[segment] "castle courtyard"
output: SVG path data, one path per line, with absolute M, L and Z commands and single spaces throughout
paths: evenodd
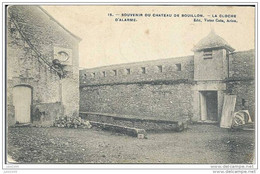
M 3 149 L 5 153 L 5 165 L 32 164 L 83 164 L 84 168 L 88 164 L 153 164 L 149 166 L 160 164 L 188 164 L 215 165 L 224 164 L 222 169 L 231 164 L 240 164 L 249 167 L 256 167 L 256 141 L 257 126 L 256 93 L 257 53 L 255 45 L 255 17 L 255 7 L 219 7 L 220 12 L 213 14 L 210 7 L 204 6 L 193 7 L 165 6 L 144 6 L 136 8 L 132 6 L 80 6 L 18 5 L 9 4 L 5 8 L 5 42 L 3 62 L 5 66 L 3 85 L 5 93 L 3 115 L 5 145 Z M 233 25 L 222 26 L 228 19 Z M 152 14 L 151 18 L 144 14 Z
M 216 125 L 196 125 L 189 125 L 188 129 L 182 132 L 168 132 L 154 133 L 150 132 L 147 139 L 140 139 L 115 133 L 106 132 L 96 129 L 72 129 L 52 127 L 47 128 L 25 127 L 11 127 L 8 131 L 8 158 L 20 163 L 28 163 L 32 164 L 47 163 L 113 163 L 151 163 L 200 164 L 249 164 L 253 162 L 254 140 L 254 133 L 251 131 L 234 131 L 221 128 Z

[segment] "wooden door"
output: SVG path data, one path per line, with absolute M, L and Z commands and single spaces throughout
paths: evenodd
M 222 113 L 220 125 L 220 127 L 225 128 L 231 128 L 233 117 L 234 112 L 236 103 L 236 95 L 225 95 L 224 97 L 224 101 Z
M 15 109 L 15 121 L 21 123 L 30 123 L 31 121 L 31 111 L 32 95 L 32 91 L 30 87 L 24 86 L 17 86 L 13 88 L 13 101 Z

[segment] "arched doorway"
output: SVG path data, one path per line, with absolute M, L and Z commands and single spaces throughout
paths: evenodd
M 18 85 L 13 88 L 13 104 L 15 108 L 15 122 L 18 123 L 30 123 L 31 121 L 31 114 L 32 96 L 32 89 L 30 86 L 24 85 Z

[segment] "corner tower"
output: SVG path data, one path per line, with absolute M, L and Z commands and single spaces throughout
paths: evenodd
M 193 49 L 194 53 L 194 78 L 195 84 L 193 89 L 194 91 L 194 121 L 198 121 L 219 122 L 221 116 L 223 103 L 224 93 L 226 89 L 226 85 L 224 80 L 229 77 L 229 54 L 235 50 L 223 39 L 219 36 L 212 30 L 206 37 L 202 39 L 198 42 Z
M 228 77 L 228 66 L 229 60 L 228 62 L 230 52 L 233 52 L 234 50 L 224 39 L 219 36 L 212 30 L 206 37 L 199 41 L 197 45 L 193 48 L 194 54 L 194 80 L 197 81 L 219 80 L 223 80 Z

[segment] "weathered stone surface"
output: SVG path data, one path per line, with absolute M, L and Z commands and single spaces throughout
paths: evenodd
M 95 123 L 105 123 L 105 125 L 112 125 L 126 127 L 130 127 L 137 128 L 142 130 L 151 131 L 183 131 L 186 127 L 187 129 L 187 122 L 178 121 L 160 120 L 149 118 L 141 118 L 125 115 L 121 115 L 96 113 L 80 112 L 80 117 L 84 119 L 89 120 Z M 138 132 L 138 134 L 143 134 L 142 132 Z M 109 121 L 107 123 L 106 119 L 107 120 Z
M 181 57 L 169 59 L 164 59 L 152 61 L 139 62 L 135 63 L 116 65 L 105 67 L 96 68 L 81 70 L 80 73 L 80 86 L 98 85 L 110 84 L 110 85 L 126 83 L 131 83 L 129 84 L 140 82 L 147 83 L 151 82 L 164 83 L 163 81 L 173 81 L 182 80 L 186 79 L 191 80 L 193 79 L 193 56 L 188 56 L 184 57 Z M 181 69 L 178 71 L 177 64 L 181 64 Z M 145 73 L 142 72 L 142 67 L 145 67 Z M 127 69 L 130 69 L 130 74 L 127 74 Z M 118 71 L 116 77 L 114 71 L 114 70 Z M 161 66 L 161 72 L 158 66 Z M 105 78 L 103 72 L 105 71 Z M 95 75 L 92 74 L 95 73 Z
M 33 87 L 32 108 L 32 113 L 33 115 L 35 110 L 38 106 L 45 114 L 45 121 L 50 122 L 56 115 L 58 116 L 63 113 L 72 115 L 74 113 L 78 114 L 79 97 L 78 62 L 78 44 L 79 40 L 70 33 L 59 24 L 41 8 L 37 6 L 14 6 L 16 5 L 8 7 L 7 22 L 7 95 L 8 115 L 9 125 L 15 124 L 13 123 L 15 118 L 12 98 L 13 98 L 12 88 L 17 85 L 27 85 Z M 67 76 L 65 79 L 69 81 L 74 87 L 66 86 L 61 83 L 59 77 L 55 71 L 50 68 L 40 57 L 43 57 L 47 62 L 51 63 L 54 58 L 54 47 L 71 48 L 72 52 L 73 65 L 66 66 L 66 70 L 73 76 Z M 68 96 L 69 93 L 70 103 L 66 99 L 63 103 L 61 95 Z M 29 41 L 34 47 L 28 45 Z M 39 54 L 35 53 L 35 49 Z M 58 106 L 62 103 L 63 106 Z M 71 83 L 72 80 L 75 83 Z
M 254 79 L 255 75 L 255 51 L 253 50 L 249 50 L 247 51 L 235 52 L 234 54 L 230 55 L 229 64 L 229 78 L 239 80 L 243 80 Z
M 89 87 L 85 87 L 81 89 L 80 98 L 80 110 L 83 111 L 93 112 L 108 113 L 113 113 L 127 115 L 133 115 L 141 117 L 139 118 L 152 117 L 158 119 L 178 120 L 179 119 L 184 120 L 188 120 L 192 115 L 192 96 L 191 85 L 182 83 L 177 85 L 141 85 L 143 86 L 135 85 L 121 85 L 111 86 Z
M 213 49 L 212 52 L 212 58 L 210 59 L 204 59 L 203 56 L 204 52 L 203 51 L 197 52 L 194 53 L 194 80 L 202 81 L 203 80 L 223 80 L 226 78 L 227 74 L 227 61 L 226 54 L 227 54 L 225 49 Z
M 251 81 L 232 81 L 227 83 L 228 88 L 230 93 L 236 95 L 237 95 L 236 102 L 235 111 L 244 110 L 249 110 L 250 116 L 251 116 L 253 121 L 255 120 L 255 84 L 254 80 L 249 80 Z
M 222 109 L 224 95 L 228 93 L 233 93 L 237 95 L 237 103 L 236 110 L 241 108 L 241 102 L 242 98 L 248 100 L 248 104 L 250 109 L 250 114 L 254 115 L 254 60 L 255 56 L 253 50 L 241 52 L 229 53 L 223 49 L 213 50 L 213 55 L 212 60 L 202 60 L 203 53 L 195 53 L 196 61 L 194 56 L 190 56 L 172 59 L 116 65 L 85 70 L 81 70 L 80 75 L 80 110 L 83 111 L 104 113 L 130 115 L 134 115 L 140 118 L 153 117 L 157 119 L 180 120 L 191 120 L 196 121 L 200 120 L 200 106 L 199 91 L 213 90 L 218 92 L 218 120 L 220 120 Z M 181 71 L 178 71 L 174 68 L 177 63 L 181 63 L 182 67 Z M 146 74 L 142 74 L 141 67 L 146 67 Z M 131 74 L 127 74 L 126 69 L 132 69 Z M 162 73 L 158 69 L 158 65 L 162 65 Z M 113 70 L 118 70 L 116 77 L 113 73 Z M 102 71 L 106 71 L 106 77 L 102 76 Z M 92 75 L 94 71 L 95 77 Z
M 102 129 L 102 130 L 111 131 L 119 133 L 124 134 L 142 139 L 147 137 L 146 131 L 143 129 L 139 129 L 131 127 L 122 126 L 111 124 L 98 122 L 90 121 L 90 123 L 91 125 Z M 144 138 L 139 138 L 139 136 L 142 137 Z

